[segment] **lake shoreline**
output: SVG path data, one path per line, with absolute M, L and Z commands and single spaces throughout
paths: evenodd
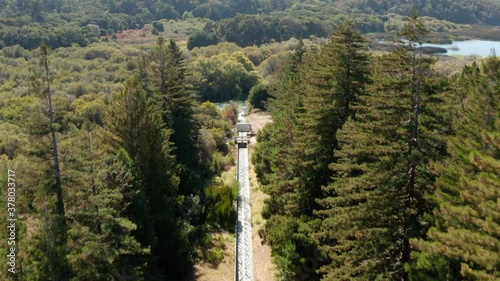
M 426 54 L 446 55 L 451 56 L 455 55 L 464 56 L 476 55 L 486 57 L 492 53 L 490 49 L 494 48 L 496 52 L 500 51 L 500 26 L 471 25 L 465 28 L 443 32 L 434 32 L 427 34 L 423 40 L 423 52 Z M 375 51 L 390 52 L 399 46 L 393 41 L 399 37 L 393 32 L 388 33 L 371 33 L 365 35 L 368 40 L 370 50 Z

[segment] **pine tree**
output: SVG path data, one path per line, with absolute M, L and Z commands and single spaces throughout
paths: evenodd
M 270 110 L 273 116 L 273 122 L 261 139 L 265 141 L 264 145 L 258 147 L 255 158 L 256 166 L 259 167 L 259 161 L 265 161 L 266 157 L 274 158 L 263 166 L 272 172 L 259 171 L 261 182 L 268 183 L 266 187 L 271 197 L 266 203 L 265 215 L 269 218 L 265 231 L 266 237 L 273 247 L 273 253 L 281 275 L 285 280 L 295 277 L 315 280 L 320 277 L 312 270 L 304 270 L 303 262 L 306 257 L 315 256 L 318 243 L 310 237 L 319 223 L 313 218 L 313 210 L 317 208 L 316 200 L 321 196 L 321 186 L 327 184 L 332 174 L 327 165 L 333 161 L 333 151 L 336 147 L 336 132 L 352 113 L 349 105 L 356 100 L 356 96 L 363 92 L 369 81 L 368 57 L 363 51 L 364 41 L 358 33 L 354 31 L 354 22 L 347 22 L 330 37 L 330 42 L 321 46 L 320 50 L 303 54 L 297 51 L 296 63 L 291 65 L 287 74 L 279 80 L 284 85 L 275 100 L 270 102 Z M 260 148 L 268 150 L 271 156 L 262 156 Z M 287 225 L 281 228 L 277 223 Z
M 60 143 L 61 153 L 64 157 L 61 162 L 65 169 L 64 179 L 68 187 L 67 204 L 68 220 L 68 239 L 69 249 L 67 255 L 69 264 L 73 273 L 72 280 L 106 280 L 128 276 L 138 279 L 144 266 L 138 257 L 147 253 L 131 234 L 137 227 L 127 216 L 127 209 L 129 205 L 134 203 L 139 194 L 134 190 L 135 184 L 131 161 L 124 151 L 118 151 L 116 156 L 112 154 L 108 156 L 106 146 L 101 145 L 102 128 L 91 124 L 85 124 L 81 130 L 72 125 Z
M 179 189 L 182 195 L 198 190 L 202 184 L 200 176 L 200 171 L 207 170 L 207 167 L 202 167 L 198 164 L 202 161 L 196 157 L 197 153 L 197 143 L 200 126 L 194 117 L 194 108 L 196 101 L 196 97 L 192 89 L 189 88 L 186 81 L 186 68 L 183 56 L 175 41 L 171 40 L 168 46 L 170 70 L 167 81 L 169 100 L 167 107 L 171 117 L 170 123 L 173 131 L 171 139 L 175 146 L 174 154 L 180 167 L 180 178 Z
M 334 154 L 337 160 L 330 165 L 335 174 L 333 182 L 324 189 L 328 197 L 318 202 L 324 208 L 316 213 L 324 219 L 318 236 L 324 252 L 330 257 L 331 263 L 319 270 L 325 274 L 325 280 L 349 279 L 354 280 L 408 280 L 405 264 L 409 262 L 409 238 L 424 236 L 429 224 L 427 217 L 433 206 L 427 198 L 433 178 L 429 171 L 429 162 L 439 159 L 444 153 L 444 142 L 437 132 L 442 129 L 442 117 L 438 113 L 442 102 L 439 94 L 444 86 L 431 70 L 432 61 L 422 57 L 413 44 L 419 38 L 420 26 L 419 20 L 415 15 L 407 25 L 404 34 L 411 42 L 391 55 L 381 57 L 375 64 L 374 85 L 355 102 L 354 113 L 338 133 L 339 147 Z
M 46 85 L 46 91 L 48 102 L 49 129 L 51 137 L 51 149 L 53 161 L 53 171 L 48 173 L 53 176 L 55 181 L 49 184 L 49 192 L 55 191 L 56 195 L 56 214 L 54 214 L 48 209 L 44 209 L 45 217 L 45 229 L 47 249 L 49 255 L 50 271 L 52 280 L 68 280 L 69 272 L 65 255 L 67 250 L 67 234 L 66 215 L 62 189 L 61 174 L 58 150 L 58 143 L 56 137 L 56 130 L 54 124 L 54 111 L 52 101 L 51 80 L 49 58 L 48 46 L 44 42 L 40 48 L 41 53 L 40 62 L 44 71 L 44 81 Z
M 328 165 L 334 161 L 333 152 L 337 146 L 336 133 L 353 113 L 350 107 L 351 103 L 356 101 L 357 97 L 365 91 L 366 85 L 370 83 L 368 63 L 368 56 L 364 51 L 365 41 L 355 29 L 355 21 L 348 20 L 335 32 L 330 37 L 330 42 L 322 46 L 317 57 L 310 61 L 305 72 L 305 79 L 307 85 L 304 98 L 304 113 L 299 115 L 298 136 L 296 150 L 297 155 L 303 154 L 300 160 L 296 165 L 299 169 L 302 184 L 298 190 L 301 204 L 300 213 L 312 215 L 313 210 L 317 208 L 316 199 L 321 197 L 321 187 L 327 184 L 333 174 Z
M 273 97 L 270 101 L 269 109 L 273 117 L 273 122 L 264 128 L 262 132 L 258 137 L 258 142 L 254 156 L 253 161 L 256 166 L 256 171 L 260 181 L 272 196 L 266 203 L 267 207 L 271 214 L 280 214 L 289 213 L 297 208 L 289 204 L 296 204 L 288 198 L 291 189 L 286 186 L 289 179 L 293 178 L 290 164 L 288 165 L 289 159 L 295 157 L 290 150 L 295 145 L 295 138 L 298 112 L 302 110 L 302 102 L 301 102 L 303 91 L 301 87 L 301 75 L 302 59 L 304 55 L 303 43 L 299 43 L 295 50 L 294 55 L 290 58 L 290 62 L 274 81 L 272 93 Z
M 171 132 L 163 123 L 161 110 L 142 88 L 137 78 L 132 78 L 127 84 L 125 88 L 116 98 L 108 110 L 106 126 L 113 135 L 109 138 L 110 142 L 116 149 L 123 148 L 130 156 L 133 161 L 137 179 L 140 186 L 139 192 L 144 194 L 144 201 L 139 203 L 136 210 L 142 205 L 144 212 L 132 214 L 132 221 L 138 225 L 138 229 L 135 233 L 137 239 L 145 247 L 150 246 L 153 260 L 149 261 L 146 279 L 151 280 L 172 276 L 176 277 L 186 271 L 191 262 L 191 247 L 186 240 L 186 231 L 182 222 L 176 218 L 178 179 L 174 172 L 175 158 L 172 153 L 172 145 L 170 139 Z
M 500 152 L 499 121 L 500 59 L 491 56 L 483 63 L 482 72 L 475 63 L 471 66 L 466 66 L 457 81 L 454 125 L 455 135 L 448 140 L 448 149 L 450 156 L 444 161 L 436 165 L 436 171 L 439 176 L 436 183 L 437 190 L 436 197 L 439 207 L 436 211 L 437 225 L 428 232 L 428 239 L 413 240 L 414 247 L 422 251 L 414 255 L 415 263 L 412 269 L 412 280 L 429 280 L 435 276 L 439 276 L 440 280 L 495 280 L 500 278 L 500 237 L 498 217 L 500 210 L 498 206 L 499 190 Z
M 266 193 L 271 194 L 270 198 L 266 200 L 263 215 L 268 220 L 264 230 L 260 233 L 272 247 L 274 261 L 277 266 L 278 278 L 282 280 L 291 280 L 295 275 L 295 269 L 300 263 L 300 257 L 298 253 L 301 249 L 301 245 L 295 244 L 300 239 L 298 234 L 299 220 L 291 214 L 297 214 L 298 207 L 293 186 L 294 171 L 290 163 L 291 159 L 297 156 L 292 153 L 292 149 L 295 144 L 297 113 L 301 111 L 303 90 L 301 76 L 302 60 L 305 54 L 304 46 L 301 41 L 296 48 L 294 53 L 289 62 L 272 83 L 272 97 L 269 101 L 269 109 L 273 117 L 273 123 L 267 125 L 258 136 L 258 143 L 252 160 L 256 168 L 257 175 Z
M 54 111 L 52 105 L 52 96 L 50 80 L 51 81 L 50 75 L 48 55 L 48 48 L 46 44 L 42 44 L 41 49 L 41 58 L 40 62 L 45 70 L 44 77 L 46 85 L 46 90 L 48 98 L 48 112 L 50 123 L 50 128 L 52 144 L 52 150 L 54 165 L 54 172 L 55 178 L 54 189 L 57 195 L 57 210 L 59 215 L 64 219 L 65 213 L 64 206 L 64 202 L 62 194 L 61 179 L 61 173 L 59 163 L 59 158 L 58 153 L 57 142 L 54 125 Z
M 208 168 L 199 166 L 201 159 L 197 159 L 197 141 L 200 127 L 194 117 L 194 108 L 196 100 L 193 90 L 189 88 L 185 78 L 187 74 L 184 59 L 182 53 L 176 43 L 172 40 L 166 45 L 163 37 L 159 37 L 156 46 L 151 52 L 149 56 L 149 66 L 145 69 L 150 73 L 146 75 L 149 78 L 148 85 L 153 91 L 154 98 L 161 107 L 163 121 L 172 131 L 170 139 L 174 146 L 174 154 L 176 158 L 180 178 L 179 187 L 179 191 L 183 194 L 188 194 L 200 189 L 202 182 L 200 177 L 206 171 L 199 171 Z
M 375 85 L 365 94 L 358 96 L 359 100 L 354 107 L 355 113 L 338 133 L 339 147 L 335 152 L 338 161 L 329 165 L 336 173 L 333 182 L 323 190 L 330 196 L 318 202 L 324 209 L 317 212 L 319 216 L 324 218 L 318 237 L 322 245 L 322 249 L 332 262 L 319 270 L 324 274 L 324 280 L 377 280 L 394 279 L 397 265 L 399 222 L 402 216 L 399 206 L 394 206 L 400 199 L 400 192 L 393 187 L 403 185 L 405 177 L 405 164 L 403 156 L 406 147 L 401 140 L 405 140 L 406 136 L 401 136 L 400 122 L 409 115 L 407 112 L 409 108 L 407 92 L 401 92 L 399 87 L 404 87 L 406 81 L 402 78 L 397 86 L 393 80 L 385 81 L 388 85 L 382 85 L 381 80 L 385 78 L 378 73 L 393 69 L 395 76 L 399 71 L 392 65 L 383 65 L 374 70 Z M 375 88 L 379 86 L 383 89 L 376 91 Z

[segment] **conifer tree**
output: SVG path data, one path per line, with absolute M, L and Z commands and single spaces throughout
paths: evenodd
M 269 109 L 273 117 L 273 123 L 266 126 L 258 136 L 258 143 L 252 160 L 256 168 L 257 175 L 265 191 L 272 196 L 266 200 L 263 215 L 268 221 L 264 229 L 261 233 L 272 247 L 274 261 L 277 266 L 278 279 L 287 280 L 293 279 L 296 273 L 294 269 L 300 262 L 300 245 L 296 245 L 297 239 L 293 239 L 293 236 L 298 237 L 299 220 L 291 214 L 297 214 L 297 201 L 295 197 L 293 166 L 289 164 L 293 158 L 298 156 L 293 154 L 292 149 L 295 143 L 297 120 L 297 115 L 302 109 L 302 101 L 303 89 L 301 83 L 302 60 L 306 54 L 302 42 L 300 42 L 288 64 L 272 83 L 272 97 L 269 101 Z
M 499 104 L 500 82 L 500 59 L 491 56 L 483 63 L 482 72 L 476 64 L 464 67 L 461 75 L 456 80 L 456 97 L 453 108 L 455 112 L 454 128 L 455 134 L 448 141 L 449 158 L 436 165 L 436 171 L 439 176 L 436 183 L 436 201 L 440 204 L 435 213 L 438 224 L 428 232 L 428 239 L 413 240 L 413 245 L 422 252 L 415 253 L 411 276 L 413 280 L 497 280 L 500 276 L 500 237 L 498 217 L 500 213 L 498 202 L 500 186 L 499 172 L 500 168 Z
M 272 94 L 273 98 L 268 102 L 270 103 L 269 110 L 273 117 L 273 122 L 264 128 L 262 132 L 258 137 L 258 142 L 254 156 L 253 161 L 256 166 L 256 171 L 260 182 L 265 185 L 268 193 L 272 195 L 266 203 L 271 214 L 285 213 L 298 208 L 286 204 L 292 204 L 292 200 L 288 199 L 290 189 L 285 187 L 288 180 L 292 178 L 291 172 L 291 168 L 288 164 L 290 158 L 295 157 L 290 150 L 295 143 L 296 125 L 297 114 L 301 111 L 303 90 L 301 87 L 301 75 L 302 59 L 304 55 L 304 47 L 301 41 L 295 51 L 288 64 L 273 82 Z
M 150 246 L 153 260 L 149 260 L 146 279 L 153 280 L 184 273 L 191 262 L 191 248 L 187 242 L 183 224 L 176 216 L 178 179 L 174 172 L 175 158 L 172 153 L 172 145 L 170 139 L 171 131 L 165 127 L 160 109 L 141 87 L 137 78 L 132 78 L 127 84 L 125 88 L 116 98 L 108 110 L 106 125 L 113 134 L 110 138 L 110 142 L 116 149 L 123 148 L 130 156 L 133 161 L 139 186 L 139 192 L 144 194 L 144 201 L 138 202 L 137 211 L 141 205 L 145 212 L 139 212 L 132 214 L 133 222 L 139 226 L 135 234 L 138 240 L 145 247 Z
M 200 176 L 204 174 L 199 172 L 209 168 L 200 166 L 201 160 L 196 157 L 197 153 L 197 143 L 200 126 L 194 117 L 194 107 L 197 100 L 194 92 L 188 85 L 186 81 L 187 72 L 183 55 L 175 41 L 171 40 L 168 45 L 170 67 L 167 82 L 169 99 L 168 108 L 171 118 L 170 124 L 173 131 L 171 139 L 175 146 L 174 154 L 176 155 L 177 162 L 180 167 L 180 178 L 179 189 L 181 194 L 186 194 L 198 190 L 202 184 Z
M 58 142 L 56 138 L 55 120 L 54 115 L 53 100 L 51 88 L 51 79 L 49 59 L 49 51 L 47 46 L 44 42 L 40 48 L 40 63 L 44 71 L 45 90 L 47 95 L 48 107 L 49 127 L 51 142 L 51 148 L 53 163 L 53 171 L 48 173 L 54 177 L 54 183 L 48 183 L 49 197 L 51 191 L 55 191 L 56 197 L 56 214 L 52 214 L 50 206 L 44 208 L 43 211 L 45 214 L 45 237 L 47 249 L 49 256 L 49 268 L 52 281 L 61 280 L 67 280 L 69 277 L 69 271 L 65 255 L 67 250 L 67 234 L 66 215 L 62 188 L 61 173 L 58 150 Z M 50 202 L 53 200 L 46 200 Z
M 445 151 L 442 137 L 436 135 L 437 131 L 446 129 L 439 114 L 439 109 L 442 103 L 440 95 L 442 84 L 431 70 L 432 60 L 422 58 L 412 43 L 419 39 L 420 25 L 415 15 L 407 25 L 405 34 L 411 43 L 392 54 L 379 59 L 374 72 L 374 85 L 364 94 L 360 96 L 354 107 L 354 113 L 338 133 L 339 149 L 335 151 L 336 161 L 329 166 L 336 173 L 331 184 L 323 189 L 329 197 L 318 201 L 322 208 L 317 214 L 324 219 L 318 236 L 324 252 L 330 257 L 332 263 L 321 268 L 326 280 L 348 279 L 353 280 L 383 280 L 387 279 L 408 280 L 405 264 L 409 262 L 409 239 L 413 237 L 423 237 L 430 223 L 426 217 L 433 208 L 427 197 L 434 177 L 429 173 L 429 163 L 442 157 Z M 325 243 L 329 237 L 335 242 L 331 245 Z
M 44 77 L 46 85 L 46 91 L 48 99 L 48 112 L 50 123 L 50 129 L 52 145 L 52 150 L 54 165 L 54 173 L 55 177 L 54 190 L 56 191 L 57 199 L 57 211 L 63 220 L 64 221 L 65 212 L 64 207 L 64 202 L 62 194 L 61 177 L 61 173 L 59 163 L 59 158 L 58 153 L 57 142 L 54 125 L 54 111 L 52 105 L 51 79 L 50 75 L 48 53 L 48 48 L 45 43 L 40 47 L 41 53 L 40 62 L 45 72 Z
M 332 262 L 321 268 L 325 280 L 375 280 L 394 279 L 397 265 L 398 239 L 398 223 L 402 216 L 399 206 L 393 206 L 400 199 L 400 192 L 394 187 L 403 185 L 405 178 L 405 163 L 402 156 L 405 150 L 404 141 L 406 136 L 401 136 L 400 127 L 401 121 L 409 116 L 408 96 L 406 92 L 401 92 L 396 85 L 391 89 L 386 87 L 379 91 L 373 91 L 381 83 L 377 81 L 370 91 L 358 97 L 360 101 L 354 106 L 356 112 L 338 133 L 339 147 L 335 152 L 338 161 L 329 165 L 336 173 L 333 183 L 323 189 L 330 196 L 318 202 L 324 209 L 317 212 L 320 217 L 324 218 L 318 238 L 322 245 L 322 249 Z M 393 69 L 394 65 L 384 65 L 374 71 L 374 80 L 385 79 L 379 75 L 379 71 Z M 329 239 L 334 240 L 332 246 L 325 243 Z M 393 80 L 384 83 L 393 84 Z
M 284 279 L 297 278 L 316 280 L 320 277 L 315 271 L 322 261 L 318 261 L 313 271 L 303 264 L 307 257 L 317 256 L 317 241 L 311 238 L 320 223 L 313 217 L 313 210 L 317 208 L 316 200 L 321 196 L 321 187 L 328 183 L 332 173 L 328 168 L 328 164 L 333 161 L 333 151 L 336 146 L 336 132 L 351 113 L 349 104 L 354 101 L 359 92 L 363 92 L 366 84 L 369 83 L 368 72 L 368 57 L 364 52 L 364 41 L 358 32 L 354 31 L 354 23 L 348 21 L 341 28 L 330 36 L 330 42 L 322 46 L 315 52 L 310 52 L 300 56 L 299 78 L 293 88 L 285 88 L 284 101 L 273 110 L 274 102 L 271 103 L 274 124 L 281 122 L 292 125 L 281 128 L 270 137 L 276 141 L 274 151 L 283 151 L 276 161 L 279 165 L 269 185 L 271 197 L 267 203 L 268 211 L 272 214 L 266 226 L 266 236 L 273 248 L 278 267 Z M 295 72 L 296 66 L 292 65 L 291 70 Z
M 303 153 L 302 157 L 296 165 L 300 169 L 299 173 L 302 181 L 301 190 L 298 190 L 301 204 L 300 213 L 310 215 L 317 206 L 315 200 L 321 196 L 321 187 L 329 182 L 333 172 L 327 166 L 334 161 L 333 152 L 337 146 L 336 133 L 353 113 L 349 105 L 356 100 L 358 95 L 362 94 L 370 81 L 368 63 L 368 55 L 364 52 L 365 42 L 359 32 L 355 31 L 355 22 L 349 19 L 335 32 L 330 37 L 330 42 L 322 46 L 317 57 L 310 61 L 305 72 L 305 79 L 307 83 L 304 100 L 304 113 L 299 115 L 299 134 L 295 153 Z
M 61 154 L 66 156 L 60 161 L 65 168 L 64 180 L 68 186 L 67 206 L 68 218 L 68 244 L 70 245 L 67 256 L 73 275 L 72 280 L 106 280 L 128 276 L 139 279 L 144 265 L 138 257 L 147 253 L 131 234 L 137 227 L 127 216 L 127 210 L 129 205 L 134 203 L 138 195 L 134 188 L 136 186 L 133 174 L 131 161 L 123 150 L 118 151 L 116 156 L 112 154 L 108 156 L 106 146 L 101 145 L 102 128 L 89 124 L 85 124 L 81 130 L 71 126 L 60 143 Z
M 154 90 L 153 96 L 160 106 L 162 111 L 162 118 L 167 127 L 173 131 L 170 139 L 174 146 L 173 152 L 176 157 L 177 167 L 180 176 L 179 191 L 183 194 L 188 194 L 195 191 L 200 188 L 202 184 L 200 176 L 205 173 L 199 171 L 204 169 L 198 164 L 202 161 L 197 158 L 197 141 L 200 127 L 194 116 L 194 108 L 196 100 L 193 90 L 189 88 L 186 79 L 186 66 L 181 52 L 175 41 L 171 40 L 166 44 L 163 38 L 159 36 L 156 47 L 150 52 L 148 69 L 149 87 Z
M 259 149 L 267 149 L 274 159 L 263 164 L 270 173 L 257 170 L 262 182 L 266 182 L 271 197 L 266 203 L 265 215 L 270 218 L 266 228 L 266 238 L 273 247 L 273 253 L 282 277 L 286 279 L 295 277 L 304 278 L 301 266 L 304 258 L 313 256 L 317 246 L 311 235 L 318 224 L 313 217 L 313 210 L 317 208 L 316 201 L 321 195 L 321 186 L 327 184 L 332 174 L 327 165 L 333 161 L 333 151 L 336 146 L 336 132 L 352 113 L 349 105 L 356 100 L 356 96 L 363 92 L 369 81 L 368 56 L 363 52 L 364 42 L 359 33 L 355 32 L 353 22 L 347 22 L 330 37 L 330 42 L 321 46 L 320 50 L 300 56 L 298 62 L 290 67 L 289 75 L 281 78 L 281 83 L 292 86 L 283 88 L 275 100 L 271 101 L 270 110 L 273 116 L 273 123 L 262 137 L 264 144 L 257 149 L 254 161 L 259 169 L 259 161 L 265 161 L 266 157 L 261 155 Z M 308 270 L 307 275 L 312 281 L 319 277 L 314 271 Z M 278 223 L 283 224 L 288 227 L 279 227 Z

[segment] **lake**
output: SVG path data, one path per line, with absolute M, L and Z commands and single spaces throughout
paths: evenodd
M 497 53 L 500 53 L 500 41 L 476 40 L 468 40 L 466 41 L 452 41 L 452 44 L 423 44 L 423 46 L 436 47 L 446 48 L 448 52 L 445 54 L 450 55 L 466 55 L 464 56 L 475 55 L 485 57 L 490 55 L 492 49 L 495 49 Z
M 480 40 L 468 40 L 464 41 L 454 41 L 450 44 L 434 44 L 426 43 L 421 46 L 426 47 L 434 47 L 447 49 L 447 53 L 436 53 L 439 55 L 461 55 L 468 56 L 475 55 L 485 57 L 491 55 L 491 50 L 494 49 L 500 54 L 500 41 Z M 392 45 L 394 44 L 394 42 L 381 39 L 377 43 Z M 400 41 L 408 42 L 404 39 Z

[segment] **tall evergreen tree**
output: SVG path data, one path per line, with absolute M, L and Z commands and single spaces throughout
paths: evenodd
M 265 145 L 276 159 L 272 162 L 264 163 L 271 172 L 267 176 L 259 170 L 261 182 L 266 183 L 271 197 L 266 204 L 269 220 L 266 226 L 266 237 L 273 246 L 273 254 L 279 263 L 278 267 L 284 279 L 298 277 L 303 278 L 302 265 L 304 258 L 314 256 L 317 245 L 311 236 L 318 223 L 314 221 L 313 210 L 317 208 L 316 201 L 321 195 L 321 186 L 327 184 L 332 174 L 327 165 L 333 161 L 333 151 L 336 147 L 336 132 L 352 113 L 349 104 L 356 100 L 356 96 L 365 89 L 365 85 L 369 82 L 368 57 L 364 52 L 364 41 L 354 29 L 354 23 L 349 21 L 330 37 L 330 42 L 324 45 L 317 51 L 300 56 L 300 61 L 304 60 L 303 65 L 293 63 L 289 70 L 290 75 L 283 77 L 280 82 L 293 87 L 284 87 L 275 101 L 271 101 L 270 111 L 273 115 L 273 124 L 263 136 L 269 139 Z M 308 270 L 307 275 L 312 281 L 320 278 L 314 271 Z M 265 160 L 257 150 L 255 159 L 257 168 L 260 160 Z M 277 227 L 278 221 L 287 227 Z
M 116 149 L 123 148 L 130 156 L 133 161 L 140 187 L 138 191 L 144 194 L 144 201 L 139 203 L 145 210 L 141 213 L 135 213 L 133 221 L 139 226 L 136 236 L 141 245 L 151 247 L 152 258 L 157 258 L 156 263 L 153 259 L 148 262 L 149 269 L 145 279 L 152 280 L 165 276 L 175 278 L 184 273 L 191 263 L 191 248 L 186 239 L 184 224 L 176 217 L 178 180 L 174 170 L 175 161 L 170 140 L 171 131 L 164 126 L 161 110 L 141 87 L 137 78 L 132 78 L 127 84 L 124 90 L 116 97 L 108 111 L 106 124 L 114 136 L 110 140 Z
M 315 59 L 311 60 L 305 72 L 306 88 L 304 100 L 304 113 L 299 115 L 298 138 L 297 153 L 301 152 L 303 156 L 297 164 L 302 183 L 301 190 L 297 190 L 302 206 L 300 212 L 310 216 L 317 207 L 315 200 L 321 197 L 321 187 L 327 184 L 333 174 L 328 165 L 334 161 L 333 152 L 337 145 L 336 133 L 353 113 L 350 104 L 357 100 L 357 96 L 363 94 L 370 80 L 369 76 L 368 57 L 365 51 L 365 41 L 355 29 L 355 22 L 349 19 L 335 32 L 330 37 L 330 42 L 322 46 L 318 55 Z
M 68 226 L 68 261 L 73 273 L 72 280 L 106 280 L 118 278 L 132 277 L 139 280 L 144 264 L 139 257 L 146 254 L 146 249 L 142 248 L 131 233 L 138 227 L 127 216 L 128 206 L 134 202 L 138 196 L 134 183 L 131 160 L 122 149 L 115 155 L 108 156 L 106 146 L 100 145 L 102 128 L 86 124 L 82 130 L 72 126 L 60 143 L 61 154 L 66 156 L 60 161 L 65 168 L 64 180 L 68 187 L 67 198 Z
M 350 118 L 338 133 L 339 147 L 335 152 L 338 161 L 329 165 L 336 173 L 333 183 L 324 189 L 330 196 L 318 202 L 325 209 L 318 211 L 318 215 L 324 218 L 318 237 L 322 245 L 322 249 L 332 262 L 321 268 L 325 280 L 377 280 L 396 279 L 398 245 L 399 231 L 398 227 L 402 216 L 400 208 L 397 204 L 400 200 L 401 193 L 394 187 L 403 185 L 405 180 L 404 142 L 406 135 L 401 136 L 401 123 L 409 114 L 408 94 L 397 89 L 407 82 L 402 80 L 398 86 L 394 85 L 392 89 L 386 87 L 374 93 L 373 88 L 380 85 L 378 81 L 367 93 L 358 97 L 360 101 L 355 105 L 356 115 Z M 383 79 L 378 72 L 393 69 L 394 65 L 385 65 L 374 70 L 376 80 Z M 325 243 L 329 239 L 333 240 L 333 244 Z
M 266 187 L 268 193 L 272 195 L 266 203 L 269 214 L 282 214 L 298 208 L 286 204 L 292 204 L 292 200 L 287 197 L 292 189 L 286 187 L 286 183 L 289 179 L 293 178 L 291 168 L 288 164 L 290 158 L 294 157 L 290 150 L 295 145 L 295 138 L 298 112 L 302 110 L 302 101 L 303 90 L 301 86 L 301 73 L 302 61 L 304 54 L 304 47 L 301 41 L 295 51 L 288 64 L 276 78 L 272 83 L 272 98 L 270 102 L 269 110 L 273 117 L 273 122 L 264 128 L 262 132 L 258 137 L 258 142 L 254 156 L 252 160 L 256 166 L 256 172 L 260 182 Z
M 333 238 L 333 244 L 322 243 L 324 252 L 331 258 L 331 263 L 321 269 L 325 276 L 325 280 L 349 279 L 354 280 L 383 280 L 387 279 L 408 280 L 407 272 L 404 267 L 409 260 L 409 239 L 413 237 L 423 237 L 430 223 L 426 217 L 433 207 L 427 198 L 433 178 L 429 171 L 429 161 L 440 159 L 444 151 L 443 140 L 435 133 L 442 129 L 442 118 L 439 114 L 441 83 L 432 71 L 432 61 L 421 57 L 412 43 L 419 39 L 420 23 L 415 15 L 406 26 L 404 35 L 409 39 L 410 43 L 389 56 L 382 56 L 375 65 L 374 84 L 365 94 L 360 96 L 354 107 L 354 113 L 338 133 L 339 147 L 334 153 L 338 159 L 329 166 L 336 173 L 331 184 L 323 189 L 330 196 L 318 202 L 324 208 L 317 213 L 324 218 L 318 238 L 322 241 Z
M 49 174 L 53 176 L 55 182 L 49 183 L 49 197 L 52 190 L 56 195 L 56 214 L 51 216 L 50 206 L 43 210 L 45 214 L 45 226 L 47 251 L 49 255 L 50 273 L 52 281 L 61 280 L 68 280 L 70 272 L 67 266 L 66 256 L 67 246 L 67 232 L 66 217 L 61 178 L 61 173 L 58 150 L 58 143 L 56 135 L 53 101 L 51 86 L 51 82 L 52 78 L 50 73 L 49 52 L 47 45 L 43 43 L 40 48 L 40 63 L 44 71 L 45 92 L 47 95 L 48 107 L 49 127 L 51 142 L 51 148 L 53 163 L 53 169 Z
M 500 278 L 500 237 L 498 217 L 500 213 L 498 202 L 500 186 L 500 146 L 499 127 L 500 59 L 491 56 L 483 63 L 482 72 L 476 64 L 465 67 L 461 75 L 456 80 L 456 91 L 454 107 L 455 113 L 454 128 L 455 134 L 448 141 L 449 158 L 436 165 L 436 171 L 439 176 L 436 183 L 436 200 L 440 204 L 435 213 L 437 225 L 428 232 L 428 239 L 413 240 L 413 245 L 421 251 L 414 255 L 415 260 L 411 273 L 412 280 L 495 280 Z
M 52 150 L 54 165 L 54 174 L 55 178 L 54 189 L 56 193 L 57 197 L 57 212 L 61 217 L 63 221 L 65 215 L 64 202 L 62 194 L 61 174 L 59 162 L 58 150 L 57 143 L 56 134 L 54 126 L 54 110 L 52 104 L 51 77 L 50 78 L 49 60 L 48 55 L 49 55 L 47 46 L 44 42 L 40 48 L 41 52 L 40 62 L 43 67 L 44 71 L 44 78 L 46 85 L 46 91 L 48 99 L 48 114 L 50 122 L 50 129 L 52 145 Z
M 186 67 L 182 53 L 176 43 L 172 39 L 167 45 L 162 37 L 159 37 L 156 46 L 151 52 L 149 58 L 149 65 L 147 68 L 149 81 L 148 85 L 153 91 L 154 98 L 161 107 L 163 121 L 172 131 L 170 138 L 174 148 L 173 153 L 176 157 L 177 167 L 180 179 L 179 186 L 179 191 L 183 194 L 188 194 L 200 189 L 202 184 L 201 178 L 203 167 L 198 164 L 202 162 L 197 157 L 197 143 L 200 127 L 194 116 L 194 108 L 196 100 L 194 91 L 188 87 L 186 80 Z
M 297 156 L 293 154 L 292 149 L 296 141 L 297 114 L 302 110 L 302 98 L 303 92 L 301 76 L 302 60 L 304 56 L 304 47 L 301 42 L 297 47 L 288 64 L 272 83 L 272 98 L 269 102 L 269 109 L 273 117 L 273 123 L 266 126 L 258 136 L 258 143 L 252 160 L 256 167 L 257 175 L 265 190 L 271 197 L 266 200 L 263 215 L 268 220 L 263 233 L 267 242 L 272 246 L 274 261 L 277 266 L 279 280 L 291 280 L 296 273 L 294 269 L 300 262 L 299 250 L 302 246 L 296 245 L 298 234 L 299 221 L 290 214 L 297 214 L 298 209 L 294 189 L 294 171 L 290 161 Z

